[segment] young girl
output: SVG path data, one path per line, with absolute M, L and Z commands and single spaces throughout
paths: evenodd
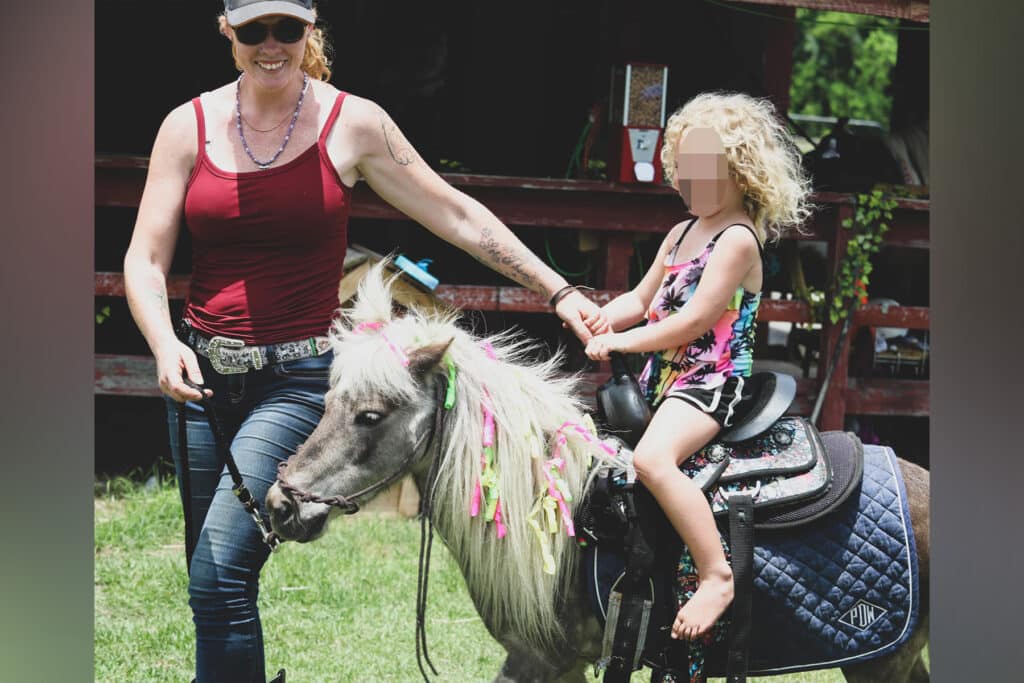
M 766 238 L 777 239 L 785 226 L 800 226 L 808 215 L 809 182 L 802 172 L 799 155 L 770 103 L 742 94 L 699 94 L 669 118 L 661 158 L 665 173 L 695 218 L 676 225 L 666 236 L 655 261 L 638 286 L 603 307 L 613 332 L 594 337 L 585 348 L 590 359 L 607 359 L 609 352 L 650 352 L 639 382 L 656 412 L 633 454 L 639 480 L 651 491 L 692 553 L 699 575 L 699 589 L 678 613 L 672 628 L 672 637 L 691 639 L 706 633 L 733 599 L 732 572 L 725 558 L 711 509 L 701 490 L 680 471 L 679 466 L 744 411 L 743 384 L 751 372 L 754 326 L 763 278 L 763 244 Z M 622 332 L 646 317 L 646 325 Z

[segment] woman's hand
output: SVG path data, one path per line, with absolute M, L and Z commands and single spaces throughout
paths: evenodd
M 595 336 L 587 343 L 585 351 L 586 355 L 592 360 L 608 360 L 611 352 L 628 352 L 626 335 L 623 333 L 608 333 Z
M 190 347 L 174 338 L 159 349 L 156 355 L 158 381 L 160 389 L 167 396 L 180 403 L 190 400 L 197 401 L 203 398 L 203 394 L 187 385 L 183 379 L 183 372 L 187 373 L 188 378 L 196 384 L 203 385 L 203 380 L 194 351 Z M 204 393 L 207 398 L 213 395 L 212 390 L 206 389 Z
M 589 342 L 594 335 L 610 331 L 610 327 L 603 310 L 578 291 L 574 291 L 560 299 L 556 305 L 555 312 L 564 322 L 563 326 L 569 327 L 584 345 Z

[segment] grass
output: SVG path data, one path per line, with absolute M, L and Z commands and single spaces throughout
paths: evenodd
M 379 682 L 398 683 L 421 681 L 415 658 L 414 624 L 419 523 L 380 516 L 358 515 L 335 520 L 327 534 L 312 545 L 285 544 L 268 562 L 262 573 L 260 601 L 268 675 L 286 667 L 289 683 Z M 183 526 L 176 488 L 167 484 L 149 489 L 121 484 L 99 488 L 95 503 L 95 681 L 106 682 L 184 683 L 193 677 L 194 642 L 182 543 Z M 440 543 L 433 554 L 427 621 L 428 642 L 432 659 L 440 674 L 435 681 L 491 681 L 504 659 L 504 650 L 490 637 L 477 615 L 455 564 Z M 840 683 L 844 678 L 835 670 L 750 680 L 775 683 Z M 634 681 L 649 681 L 649 671 L 635 673 Z

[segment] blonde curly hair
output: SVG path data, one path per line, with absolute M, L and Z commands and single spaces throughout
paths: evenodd
M 683 136 L 692 128 L 711 128 L 717 132 L 725 148 L 731 177 L 744 196 L 744 208 L 753 221 L 762 241 L 779 239 L 788 226 L 799 231 L 813 209 L 808 200 L 811 190 L 811 183 L 803 169 L 799 152 L 777 114 L 774 106 L 768 99 L 758 99 L 742 93 L 711 92 L 697 95 L 670 116 L 665 129 L 661 160 L 666 180 L 671 182 L 674 178 L 676 150 Z
M 331 48 L 324 31 L 321 27 L 315 25 L 307 38 L 302 63 L 300 68 L 312 78 L 327 81 L 331 78 L 330 57 Z M 230 28 L 225 15 L 223 14 L 218 17 L 218 27 L 221 34 L 227 36 Z M 235 66 L 240 71 L 244 70 L 237 58 L 235 41 L 232 41 L 232 53 L 235 60 Z

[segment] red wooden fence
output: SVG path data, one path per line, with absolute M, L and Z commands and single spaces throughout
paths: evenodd
M 482 202 L 509 226 L 594 230 L 602 237 L 603 289 L 589 294 L 602 304 L 628 287 L 628 265 L 633 255 L 632 233 L 663 233 L 684 217 L 677 195 L 668 187 L 621 185 L 607 182 L 445 174 L 446 181 Z M 834 371 L 819 424 L 824 429 L 842 429 L 844 414 L 928 415 L 928 381 L 884 379 L 848 378 L 847 347 Z M 463 309 L 532 313 L 548 311 L 543 297 L 516 286 L 440 285 L 435 292 L 443 301 Z M 99 157 L 96 162 L 96 206 L 138 208 L 148 160 L 138 157 Z M 95 392 L 99 394 L 158 396 L 151 358 L 96 354 Z M 813 200 L 820 207 L 800 239 L 827 240 L 831 264 L 834 268 L 846 250 L 846 232 L 839 225 L 853 210 L 853 195 L 820 192 Z M 929 248 L 928 201 L 905 199 L 899 201 L 886 240 L 886 245 Z M 876 326 L 927 329 L 930 325 L 928 308 L 868 306 L 855 314 L 846 347 L 859 326 Z M 385 219 L 405 218 L 361 182 L 353 193 L 352 216 Z M 809 322 L 807 307 L 801 302 L 764 300 L 757 316 L 763 321 Z M 98 296 L 125 296 L 121 273 L 96 272 L 94 293 Z M 795 412 L 808 415 L 818 390 L 817 380 L 799 379 Z M 822 333 L 820 378 L 839 336 L 837 326 L 825 325 Z M 172 275 L 167 283 L 170 297 L 180 299 L 187 295 L 188 276 Z M 602 379 L 596 374 L 587 377 L 592 383 Z

